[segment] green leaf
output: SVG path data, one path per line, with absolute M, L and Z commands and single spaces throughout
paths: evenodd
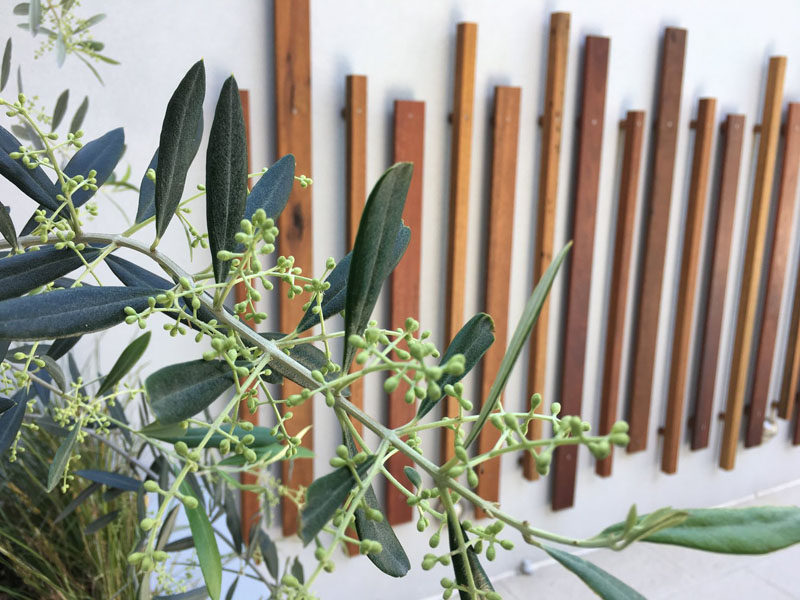
M 296 361 L 310 370 L 323 370 L 328 364 L 327 356 L 322 350 L 310 343 L 302 343 L 302 340 L 298 339 L 296 344 L 290 348 L 284 348 L 285 353 Z M 279 362 L 276 361 L 269 364 L 272 374 L 267 380 L 267 382 L 281 384 L 283 376 L 293 381 L 296 376 L 294 372 Z M 267 339 L 275 341 L 287 336 L 279 332 L 262 332 L 258 334 Z M 336 378 L 338 374 L 330 373 L 325 378 L 331 380 Z
M 645 600 L 645 597 L 615 577 L 591 563 L 573 554 L 552 547 L 541 546 L 547 553 L 564 567 L 575 574 L 591 589 L 599 596 L 605 600 Z
M 73 33 L 78 33 L 87 29 L 100 22 L 106 18 L 106 14 L 96 14 L 91 17 L 81 22 L 75 29 Z
M 49 467 L 46 491 L 50 493 L 60 481 L 76 443 L 81 428 L 77 422 L 67 438 L 66 437 L 57 450 L 52 462 Z
M 84 286 L 84 287 L 59 290 L 43 294 L 0 301 L 0 340 L 42 340 L 80 335 L 109 328 L 125 320 L 124 308 L 128 306 L 139 312 L 148 308 L 148 298 L 159 294 L 158 290 L 109 286 L 102 287 Z
M 35 36 L 38 32 L 41 19 L 41 4 L 40 0 L 31 0 L 29 7 L 29 21 L 28 25 L 33 36 Z
M 276 220 L 285 208 L 293 186 L 295 169 L 295 157 L 291 154 L 287 154 L 274 163 L 261 177 L 253 187 L 247 198 L 244 218 L 250 220 L 258 209 L 263 209 L 267 217 Z
M 134 478 L 122 474 L 99 470 L 93 470 L 89 469 L 76 471 L 75 474 L 86 479 L 114 488 L 123 490 L 136 492 L 141 488 L 142 482 Z
M 494 331 L 494 323 L 490 316 L 484 313 L 478 313 L 469 320 L 458 332 L 448 347 L 440 361 L 440 365 L 446 364 L 454 355 L 459 354 L 463 355 L 465 359 L 465 367 L 463 372 L 458 375 L 444 374 L 438 382 L 439 388 L 457 383 L 475 366 L 495 340 Z M 419 405 L 417 417 L 419 420 L 432 410 L 441 398 L 434 399 L 429 395 Z
M 150 375 L 145 382 L 145 387 L 149 396 L 151 407 L 159 422 L 165 425 L 179 422 L 193 416 L 208 406 L 233 385 L 234 381 L 230 367 L 223 360 L 207 361 L 202 359 L 168 366 Z
M 384 573 L 394 577 L 404 577 L 410 569 L 410 562 L 402 546 L 383 512 L 383 518 L 380 522 L 368 519 L 363 509 L 359 508 L 355 512 L 355 524 L 359 539 L 368 539 L 378 541 L 382 546 L 382 551 L 376 554 L 372 553 L 367 555 L 371 562 Z M 371 485 L 367 490 L 364 497 L 365 502 L 371 509 L 382 510 Z
M 54 131 L 60 124 L 65 114 L 67 108 L 69 97 L 69 90 L 67 89 L 60 94 L 56 102 L 52 116 L 51 127 L 51 131 Z
M 352 256 L 352 252 L 350 252 L 338 262 L 325 281 L 330 287 L 324 292 L 321 304 L 321 314 L 323 320 L 341 312 L 345 309 L 347 290 L 347 283 Z M 391 267 L 390 272 L 396 267 L 406 250 L 410 241 L 411 231 L 409 227 L 403 225 L 398 232 L 394 247 L 394 261 Z M 314 300 L 295 330 L 300 333 L 312 327 L 320 322 L 320 317 L 312 311 L 317 301 Z
M 271 576 L 276 580 L 278 579 L 278 574 L 279 562 L 276 544 L 271 539 L 267 532 L 262 529 L 259 533 L 259 546 L 267 569 Z
M 53 358 L 47 355 L 37 356 L 40 360 L 44 361 L 45 365 L 44 367 L 46 371 L 51 377 L 61 391 L 66 391 L 67 387 L 67 384 L 65 376 L 61 368 Z
M 241 555 L 243 550 L 243 541 L 241 520 L 234 496 L 231 490 L 226 488 L 225 493 L 224 506 L 226 526 L 231 536 L 231 540 L 233 544 L 233 549 L 237 554 Z
M 0 233 L 3 237 L 12 247 L 16 249 L 18 245 L 18 242 L 15 227 L 9 213 L 9 208 L 0 202 Z
M 180 486 L 181 493 L 187 496 L 195 497 L 198 501 L 198 506 L 192 510 L 184 506 L 197 553 L 198 560 L 210 597 L 214 600 L 219 600 L 221 589 L 222 569 L 220 555 L 215 535 L 208 517 L 200 502 L 192 490 L 191 486 L 184 480 Z
M 74 337 L 69 337 L 55 340 L 46 354 L 57 361 L 73 348 L 81 338 L 79 335 Z
M 681 546 L 713 552 L 731 554 L 763 554 L 779 550 L 800 542 L 800 506 L 763 506 L 761 507 L 702 509 L 689 509 L 687 518 L 679 524 L 656 532 L 643 538 L 643 541 Z M 613 531 L 616 525 L 606 531 Z
M 238 585 L 240 578 L 238 575 L 229 588 L 226 594 L 225 600 L 234 600 L 235 591 Z
M 13 10 L 13 14 L 20 16 L 26 16 L 29 14 L 30 6 L 30 2 L 24 2 L 18 4 L 14 6 Z
M 468 448 L 477 436 L 496 405 L 513 367 L 525 343 L 546 299 L 559 268 L 571 247 L 571 241 L 562 249 L 546 271 L 536 286 L 524 309 L 501 363 L 495 380 L 490 389 L 489 395 L 483 404 L 477 420 L 464 442 L 464 447 Z
M 169 552 L 176 552 L 186 550 L 194 547 L 194 540 L 192 536 L 187 536 L 166 544 L 163 550 Z
M 78 494 L 59 514 L 54 521 L 53 524 L 57 524 L 72 513 L 79 506 L 90 497 L 90 496 L 101 488 L 101 483 L 93 482 Z
M 345 320 L 345 349 L 342 363 L 343 373 L 348 371 L 357 349 L 346 341 L 352 335 L 359 335 L 364 332 L 384 282 L 394 266 L 394 247 L 402 222 L 401 218 L 413 170 L 412 163 L 398 163 L 389 168 L 378 181 L 366 202 L 354 244 L 352 262 L 348 275 Z
M 95 396 L 102 396 L 109 392 L 136 364 L 145 352 L 151 337 L 151 333 L 149 331 L 132 341 L 123 351 L 103 381 Z
M 468 569 L 471 574 L 476 589 L 486 592 L 495 590 L 492 585 L 480 562 L 479 558 L 472 546 L 467 546 L 466 552 L 467 558 L 466 564 L 462 554 L 457 551 L 459 546 L 455 524 L 448 518 L 448 534 L 449 546 L 452 553 L 452 559 L 454 574 L 457 583 L 462 586 L 469 586 Z M 459 595 L 462 600 L 470 600 L 473 596 L 468 592 L 459 589 Z M 468 536 L 462 525 L 458 523 L 462 533 L 465 543 L 468 541 Z
M 0 126 L 0 174 L 16 186 L 19 190 L 42 206 L 57 211 L 59 204 L 51 194 L 52 188 L 52 183 L 47 177 L 39 166 L 33 169 L 28 169 L 22 164 L 21 159 L 17 160 L 11 159 L 9 154 L 18 151 L 22 143 L 11 132 Z
M 141 181 L 139 188 L 139 196 L 135 223 L 138 224 L 146 220 L 155 215 L 155 181 L 151 180 L 147 175 L 147 171 L 151 169 L 156 170 L 158 162 L 158 155 L 159 151 L 157 148 Z
M 315 480 L 308 488 L 306 494 L 306 501 L 300 513 L 301 525 L 299 535 L 305 546 L 311 542 L 314 538 L 333 517 L 337 510 L 345 501 L 356 484 L 353 474 L 347 466 L 343 466 L 326 475 Z M 365 462 L 358 466 L 357 471 L 360 479 L 364 478 L 375 460 L 374 456 L 368 458 Z
M 187 172 L 199 148 L 200 141 L 196 133 L 202 122 L 202 108 L 205 91 L 205 71 L 203 61 L 196 62 L 182 80 L 171 97 L 167 107 L 160 136 L 159 157 L 155 187 L 156 225 L 156 244 L 162 237 L 180 202 L 184 187 Z
M 85 96 L 84 100 L 81 103 L 75 113 L 71 121 L 69 128 L 69 132 L 74 133 L 80 130 L 88 110 L 89 100 L 88 96 Z
M 155 550 L 158 551 L 163 550 L 167 543 L 174 529 L 178 514 L 180 504 L 176 504 L 168 513 L 158 534 Z
M 404 471 L 406 475 L 409 480 L 418 490 L 421 489 L 422 481 L 421 477 L 417 471 L 413 467 L 405 466 Z
M 84 264 L 79 253 L 69 248 L 58 250 L 53 247 L 46 247 L 39 250 L 34 250 L 8 257 L 0 260 L 0 300 L 5 300 L 19 296 L 55 280 L 80 267 Z M 82 252 L 84 259 L 90 262 L 99 255 L 99 251 L 88 248 Z
M 0 396 L 0 415 L 4 413 L 8 410 L 12 408 L 16 405 L 13 401 L 6 397 Z
M 139 432 L 150 437 L 173 444 L 182 441 L 190 448 L 197 447 L 208 432 L 207 428 L 199 427 L 189 428 L 184 430 L 179 423 L 165 425 L 157 421 L 142 428 Z M 277 443 L 277 439 L 271 433 L 270 427 L 255 426 L 252 431 L 247 431 L 238 426 L 234 427 L 227 423 L 219 428 L 224 431 L 240 438 L 250 434 L 254 436 L 254 442 L 249 446 L 254 449 L 269 446 Z M 206 448 L 218 448 L 221 441 L 227 438 L 219 433 L 214 433 L 206 444 Z
M 118 509 L 105 514 L 88 524 L 84 530 L 84 535 L 91 535 L 99 531 L 111 523 L 119 516 L 121 509 Z
M 216 254 L 221 251 L 233 251 L 235 246 L 234 238 L 239 229 L 244 214 L 247 195 L 247 142 L 242 107 L 235 78 L 231 76 L 224 82 L 216 107 L 214 119 L 210 130 L 206 164 L 206 201 L 208 236 L 214 274 L 217 283 L 222 283 L 226 280 L 230 267 L 230 261 L 221 261 Z
M 302 584 L 305 582 L 304 575 L 303 567 L 296 556 L 290 569 L 291 574 Z
M 64 168 L 64 174 L 71 178 L 80 175 L 87 179 L 91 169 L 96 172 L 95 178 L 97 187 L 102 186 L 112 173 L 119 161 L 125 149 L 125 143 L 124 132 L 122 128 L 117 128 L 108 132 L 102 136 L 85 144 L 73 156 Z M 89 189 L 80 189 L 72 192 L 71 199 L 75 207 L 83 206 L 97 191 Z M 62 193 L 60 182 L 55 182 L 53 194 L 58 194 Z
M 6 451 L 11 447 L 22 424 L 26 411 L 28 399 L 30 399 L 28 391 L 22 389 L 16 392 L 11 400 L 15 403 L 13 407 L 0 414 L 0 457 L 5 458 Z
M 0 91 L 2 91 L 6 85 L 10 74 L 10 63 L 12 51 L 12 39 L 9 37 L 5 46 L 2 61 L 2 67 L 0 67 Z

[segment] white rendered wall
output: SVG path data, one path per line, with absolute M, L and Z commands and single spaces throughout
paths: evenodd
M 717 468 L 722 426 L 714 419 L 709 448 L 692 453 L 684 443 L 677 476 L 660 473 L 658 426 L 663 425 L 680 245 L 693 141 L 689 126 L 699 97 L 718 97 L 718 121 L 728 112 L 745 113 L 747 121 L 714 412 L 724 409 L 736 299 L 744 248 L 743 239 L 757 146 L 751 127 L 759 120 L 768 56 L 788 55 L 785 100 L 800 100 L 799 4 L 787 1 L 650 1 L 440 1 L 370 2 L 366 0 L 311 1 L 314 169 L 314 270 L 322 268 L 326 257 L 344 255 L 344 130 L 340 112 L 347 73 L 369 76 L 368 179 L 372 184 L 391 160 L 391 104 L 396 98 L 426 101 L 425 183 L 422 240 L 421 321 L 442 344 L 450 134 L 447 118 L 451 105 L 456 22 L 473 21 L 479 23 L 474 124 L 466 310 L 465 319 L 482 309 L 489 126 L 493 85 L 522 86 L 522 104 L 509 309 L 511 331 L 532 288 L 531 262 L 538 169 L 539 130 L 536 124 L 544 90 L 549 13 L 558 10 L 572 12 L 555 246 L 565 243 L 582 42 L 587 33 L 612 37 L 596 228 L 583 403 L 585 418 L 597 422 L 619 163 L 620 135 L 616 124 L 628 109 L 646 109 L 652 121 L 661 34 L 666 25 L 689 29 L 653 391 L 648 450 L 632 455 L 616 452 L 612 478 L 596 478 L 589 452 L 580 451 L 575 508 L 554 513 L 549 508 L 548 481 L 526 482 L 513 455 L 502 459 L 501 506 L 543 528 L 584 537 L 623 517 L 633 501 L 643 512 L 666 504 L 677 507 L 717 505 L 800 477 L 800 451 L 789 444 L 787 423 L 780 421 L 778 435 L 760 447 L 739 451 L 734 472 Z M 85 11 L 110 14 L 95 34 L 122 66 L 101 66 L 104 88 L 72 56 L 59 71 L 52 56 L 32 62 L 33 42 L 16 26 L 9 1 L 0 16 L 0 42 L 15 35 L 15 66 L 22 58 L 26 91 L 50 108 L 61 89 L 72 87 L 70 116 L 86 89 L 92 99 L 85 128 L 90 139 L 116 126 L 125 126 L 128 149 L 123 161 L 131 164 L 137 184 L 155 148 L 166 102 L 188 66 L 203 56 L 207 68 L 206 131 L 222 80 L 233 71 L 241 87 L 251 90 L 252 160 L 255 169 L 274 161 L 271 3 L 253 0 L 176 2 L 83 0 Z M 446 568 L 423 572 L 419 565 L 428 543 L 411 524 L 396 528 L 412 560 L 412 570 L 404 580 L 388 580 L 362 558 L 340 560 L 335 575 L 321 578 L 319 592 L 325 598 L 415 598 L 434 594 Z M 335 426 L 318 402 L 315 435 L 317 473 L 326 473 L 328 452 L 338 443 Z M 551 351 L 545 400 L 555 391 L 558 333 L 565 278 L 562 274 L 551 296 Z M 183 351 L 188 361 L 201 351 L 192 341 L 162 337 L 153 361 L 174 362 Z M 506 389 L 506 404 L 514 409 L 524 406 L 527 348 Z M 523 557 L 542 558 L 519 541 L 514 553 L 503 553 L 486 568 L 491 575 L 512 570 Z M 135 331 L 121 327 L 105 337 L 114 340 L 100 358 L 106 370 Z M 2 181 L 0 195 L 10 204 L 19 227 L 33 208 Z M 161 247 L 188 261 L 182 232 L 174 224 Z M 385 415 L 385 397 L 377 380 L 367 385 L 367 406 L 375 413 Z M 784 291 L 784 311 L 776 347 L 784 348 L 791 284 Z M 104 224 L 90 224 L 86 229 L 121 228 L 123 222 L 112 207 Z M 203 181 L 202 159 L 187 178 L 187 188 Z M 137 197 L 131 193 L 116 198 L 133 216 Z M 194 271 L 207 265 L 207 255 L 195 255 Z M 798 249 L 794 239 L 789 267 L 796 265 Z M 194 219 L 202 225 L 204 212 L 199 203 Z M 376 315 L 385 322 L 386 306 L 382 301 Z M 426 450 L 435 456 L 438 446 L 432 438 Z M 772 383 L 773 393 L 781 377 L 776 367 Z M 291 541 L 285 551 L 295 553 L 299 547 Z

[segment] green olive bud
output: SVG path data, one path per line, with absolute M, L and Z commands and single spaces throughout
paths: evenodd
M 145 518 L 140 521 L 140 526 L 143 531 L 148 531 L 153 528 L 156 523 L 154 519 L 149 518 Z
M 156 492 L 160 490 L 158 483 L 152 480 L 148 480 L 144 482 L 143 487 L 147 492 Z

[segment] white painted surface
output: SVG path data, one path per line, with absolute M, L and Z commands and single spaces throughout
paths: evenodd
M 778 435 L 762 447 L 739 452 L 735 472 L 717 469 L 722 426 L 713 422 L 709 449 L 692 453 L 684 444 L 677 476 L 666 476 L 657 469 L 660 452 L 657 431 L 664 418 L 679 244 L 690 168 L 692 138 L 688 125 L 700 96 L 717 96 L 720 120 L 728 111 L 747 114 L 747 124 L 723 334 L 715 407 L 722 411 L 729 365 L 733 318 L 743 250 L 743 228 L 749 204 L 756 146 L 751 127 L 759 118 L 768 56 L 782 53 L 789 57 L 785 93 L 787 101 L 800 97 L 800 73 L 793 66 L 800 58 L 800 39 L 796 34 L 800 4 L 766 0 L 755 6 L 746 0 L 701 2 L 675 1 L 601 3 L 561 0 L 544 3 L 463 1 L 383 3 L 362 0 L 312 1 L 312 54 L 315 266 L 344 253 L 344 132 L 341 114 L 346 73 L 369 75 L 369 182 L 374 182 L 390 161 L 392 100 L 426 100 L 425 203 L 422 248 L 423 253 L 421 321 L 441 344 L 447 220 L 449 125 L 456 22 L 467 20 L 479 23 L 469 237 L 471 241 L 465 318 L 482 309 L 484 219 L 488 182 L 488 125 L 494 84 L 520 85 L 523 89 L 510 302 L 511 329 L 532 287 L 530 259 L 538 172 L 538 127 L 544 87 L 549 12 L 562 9 L 572 13 L 556 245 L 565 243 L 566 208 L 569 198 L 582 38 L 589 33 L 612 36 L 594 263 L 583 403 L 586 419 L 597 421 L 611 244 L 610 228 L 615 214 L 620 136 L 615 123 L 630 109 L 646 109 L 651 119 L 661 33 L 668 24 L 689 29 L 673 196 L 661 312 L 648 450 L 634 455 L 617 452 L 612 479 L 596 478 L 588 452 L 580 453 L 575 509 L 551 513 L 546 482 L 530 483 L 521 478 L 515 457 L 504 457 L 501 499 L 503 508 L 540 526 L 570 535 L 586 536 L 623 517 L 632 501 L 644 512 L 661 505 L 686 506 L 714 505 L 800 477 L 800 453 L 787 442 L 787 424 L 781 421 Z M 165 3 L 145 0 L 108 3 L 84 0 L 87 13 L 106 10 L 110 17 L 95 31 L 109 55 L 121 61 L 121 67 L 101 66 L 104 88 L 73 57 L 58 71 L 51 56 L 33 62 L 30 38 L 15 28 L 9 5 L 4 8 L 0 36 L 15 35 L 15 66 L 22 58 L 26 92 L 37 94 L 49 111 L 62 88 L 72 87 L 71 116 L 85 89 L 92 99 L 85 127 L 90 138 L 124 124 L 134 182 L 141 177 L 155 147 L 166 102 L 184 71 L 201 56 L 206 60 L 208 87 L 205 105 L 208 125 L 221 82 L 233 71 L 241 87 L 251 89 L 254 167 L 268 165 L 274 158 L 271 3 L 252 0 L 229 3 L 206 1 Z M 413 571 L 405 580 L 387 580 L 362 559 L 341 559 L 335 575 L 321 578 L 323 598 L 381 598 L 420 597 L 436 592 L 438 579 L 450 573 L 441 567 L 424 574 L 419 565 L 428 543 L 411 524 L 397 529 L 412 559 Z M 316 470 L 327 471 L 326 450 L 338 443 L 333 421 L 323 418 L 324 405 L 317 403 Z M 510 570 L 526 555 L 537 561 L 542 555 L 519 543 L 514 553 L 504 553 L 486 567 L 491 574 Z M 193 357 L 200 351 L 190 340 L 176 341 L 160 337 L 157 360 L 173 361 L 182 351 Z M 549 373 L 545 399 L 555 392 L 559 310 L 552 310 Z M 507 405 L 521 408 L 525 402 L 524 367 L 517 367 L 506 389 Z M 114 341 L 100 359 L 105 370 L 135 332 L 121 327 L 105 337 Z M 21 225 L 32 208 L 5 183 L 0 183 L 0 196 L 10 200 L 16 222 Z M 174 224 L 161 246 L 188 264 L 181 231 Z M 368 384 L 367 406 L 379 415 L 386 412 L 378 381 Z M 89 225 L 86 229 L 122 228 L 121 218 L 110 208 L 107 223 Z M 203 180 L 201 157 L 187 180 L 187 190 Z M 137 198 L 130 192 L 116 198 L 133 216 Z M 550 298 L 555 308 L 563 301 L 563 275 Z M 208 262 L 202 253 L 191 267 L 198 270 Z M 787 336 L 785 317 L 778 338 L 779 348 Z M 193 219 L 202 225 L 204 212 L 199 204 Z M 382 303 L 376 315 L 385 320 L 387 307 Z M 430 439 L 426 447 L 432 455 L 438 446 Z M 527 349 L 519 363 L 527 365 Z

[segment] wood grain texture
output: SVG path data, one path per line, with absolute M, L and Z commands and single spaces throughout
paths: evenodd
M 791 419 L 796 402 L 800 380 L 800 335 L 798 335 L 800 328 L 800 263 L 794 274 L 795 287 L 786 358 L 781 387 L 781 396 L 779 404 L 779 417 L 786 419 Z
M 274 32 L 276 131 L 276 146 L 278 157 L 292 152 L 296 159 L 296 173 L 312 175 L 310 32 L 309 0 L 274 0 Z M 312 187 L 302 188 L 295 184 L 285 209 L 278 219 L 279 234 L 278 245 L 280 254 L 294 257 L 296 265 L 309 272 L 313 269 L 312 202 Z M 294 489 L 309 485 L 313 480 L 313 460 L 282 461 L 282 484 Z M 280 291 L 280 326 L 282 331 L 292 331 L 302 317 L 303 298 L 287 299 L 285 288 Z M 293 418 L 285 424 L 289 433 L 294 434 L 313 423 L 313 404 L 311 399 L 299 406 L 292 407 Z M 297 509 L 295 503 L 284 497 L 282 501 L 284 535 L 293 535 L 297 529 Z M 283 384 L 282 397 L 300 392 L 300 387 L 288 380 Z M 303 445 L 313 451 L 313 433 L 304 437 Z
M 405 254 L 391 276 L 390 292 L 390 326 L 394 329 L 403 327 L 407 318 L 419 319 L 423 182 L 425 111 L 425 102 L 409 101 L 395 101 L 394 106 L 394 131 L 393 162 L 413 162 L 414 169 L 403 213 L 403 221 L 412 231 L 410 242 Z M 405 402 L 404 398 L 407 387 L 401 385 L 388 397 L 388 427 L 397 428 L 411 421 L 416 413 L 416 406 Z M 389 523 L 393 525 L 410 521 L 414 508 L 408 504 L 406 496 L 387 480 L 386 489 L 386 510 Z M 404 472 L 404 466 L 412 466 L 412 460 L 400 453 L 396 453 L 387 460 L 387 468 L 396 479 L 412 487 Z
M 709 211 L 708 237 L 712 241 L 707 260 L 710 265 L 710 277 L 700 280 L 701 289 L 698 293 L 702 300 L 698 310 L 698 322 L 704 324 L 698 343 L 699 368 L 697 377 L 689 391 L 687 402 L 695 407 L 691 430 L 691 447 L 694 451 L 708 446 L 720 343 L 722 322 L 734 219 L 745 123 L 745 116 L 729 114 L 723 124 L 724 139 L 720 161 L 718 190 Z
M 756 366 L 754 376 L 749 416 L 745 436 L 745 446 L 750 447 L 761 443 L 765 413 L 768 406 L 768 395 L 785 277 L 795 211 L 800 163 L 800 103 L 790 103 L 787 116 L 785 141 L 778 188 L 774 238 L 767 260 L 769 270 L 760 330 L 757 333 Z
M 699 102 L 695 128 L 695 139 L 685 224 L 683 230 L 682 250 L 679 285 L 670 366 L 669 387 L 661 462 L 661 471 L 671 474 L 677 471 L 681 437 L 684 430 L 684 397 L 691 366 L 690 359 L 694 311 L 697 295 L 703 232 L 703 218 L 707 203 L 711 156 L 716 119 L 716 98 L 703 98 Z
M 729 470 L 734 468 L 743 412 L 749 386 L 748 373 L 753 349 L 764 259 L 781 117 L 782 94 L 786 68 L 786 57 L 771 57 L 769 65 L 760 133 L 759 147 L 754 182 L 741 289 L 736 324 L 736 332 L 726 408 L 720 464 L 723 469 Z
M 346 141 L 345 156 L 346 234 L 348 251 L 352 250 L 366 199 L 367 191 L 367 77 L 360 75 L 347 75 L 346 80 L 345 117 Z M 350 387 L 350 401 L 359 408 L 363 408 L 364 398 L 364 378 L 353 381 Z M 354 419 L 350 419 L 359 433 L 363 432 L 363 425 Z M 355 362 L 350 370 L 356 370 L 360 368 Z M 356 549 L 353 545 L 347 547 Z
M 240 495 L 241 507 L 241 533 L 246 545 L 249 541 L 250 528 L 259 518 L 260 505 L 258 494 L 242 490 Z M 239 93 L 245 123 L 248 173 L 252 173 L 251 137 L 249 91 L 240 88 Z M 250 413 L 246 401 L 241 401 L 239 409 L 239 418 L 258 425 L 258 412 Z M 238 283 L 234 289 L 235 301 L 238 303 L 246 300 L 246 286 L 242 283 Z M 247 472 L 242 472 L 240 479 L 242 484 L 248 485 L 257 484 L 257 475 Z M 255 328 L 255 322 L 242 317 L 243 321 L 247 323 L 251 328 Z M 252 187 L 252 179 L 248 179 L 248 188 Z
M 533 280 L 535 285 L 552 261 L 562 128 L 570 18 L 570 13 L 557 12 L 551 14 L 549 29 L 549 39 L 543 115 L 541 119 L 542 131 L 536 226 L 533 259 Z M 549 309 L 549 302 L 545 301 L 531 335 L 530 352 L 527 387 L 527 397 L 531 398 L 536 393 L 545 394 Z M 523 474 L 528 479 L 533 480 L 539 478 L 532 455 L 526 452 L 523 456 Z M 529 439 L 540 439 L 542 434 L 542 422 L 534 419 L 529 425 L 528 434 Z M 540 413 L 545 409 L 542 402 L 536 410 Z
M 579 415 L 581 411 L 591 280 L 596 209 L 600 171 L 610 39 L 605 37 L 587 36 L 585 41 L 582 86 L 581 113 L 579 122 L 576 187 L 570 237 L 574 242 L 569 256 L 568 289 L 565 308 L 566 320 L 561 378 L 561 415 Z M 557 510 L 573 506 L 577 463 L 577 446 L 561 446 L 554 452 L 552 509 Z
M 632 344 L 633 348 L 632 390 L 628 410 L 630 437 L 629 452 L 642 451 L 647 444 L 655 353 L 656 349 L 666 243 L 672 193 L 674 168 L 687 33 L 684 29 L 667 27 L 664 34 L 659 81 L 658 101 L 653 144 L 653 159 L 649 193 L 644 212 L 645 217 L 642 233 L 645 245 L 643 265 L 636 296 L 638 300 Z
M 800 445 L 800 411 L 797 411 L 797 415 L 795 419 L 793 438 L 793 444 L 797 446 Z
M 615 237 L 609 298 L 608 321 L 606 330 L 605 353 L 600 413 L 598 428 L 599 434 L 608 434 L 617 419 L 621 381 L 620 381 L 624 341 L 624 328 L 631 263 L 631 255 L 635 224 L 636 205 L 640 174 L 645 121 L 645 111 L 628 111 L 624 123 L 624 144 Z M 597 460 L 596 473 L 601 476 L 611 476 L 613 453 L 604 459 Z
M 459 23 L 457 27 L 450 163 L 450 192 L 448 228 L 447 290 L 445 300 L 445 347 L 455 336 L 464 323 L 465 282 L 471 154 L 473 122 L 474 88 L 477 40 L 477 23 Z M 441 455 L 445 461 L 453 456 L 453 433 L 446 429 L 442 435 Z M 445 416 L 456 416 L 458 411 L 456 399 L 446 397 L 444 404 Z
M 488 247 L 485 284 L 485 312 L 493 318 L 495 327 L 495 342 L 489 347 L 482 361 L 480 396 L 482 404 L 486 401 L 506 350 L 508 322 L 508 302 L 511 271 L 512 237 L 516 179 L 521 89 L 517 87 L 495 86 L 493 119 L 491 173 L 488 219 Z M 499 501 L 500 459 L 480 463 L 477 470 L 479 481 L 476 491 L 482 497 L 490 501 Z M 499 431 L 490 425 L 481 430 L 478 439 L 479 454 L 490 452 L 499 438 Z M 476 508 L 476 519 L 486 515 Z

